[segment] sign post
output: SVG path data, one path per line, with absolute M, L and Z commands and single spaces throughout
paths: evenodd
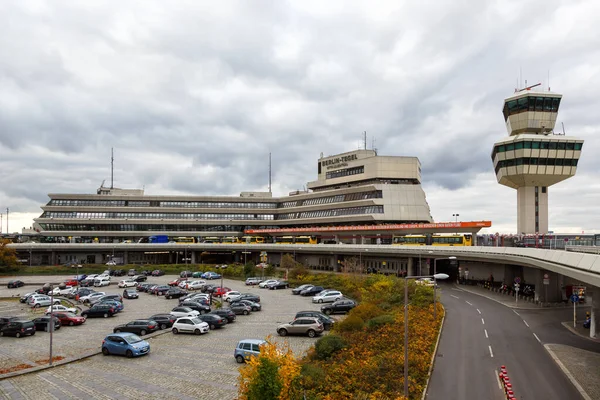
M 543 282 L 545 294 L 544 295 L 544 302 L 548 303 L 547 292 L 548 284 L 549 286 L 550 282 L 549 276 L 546 272 L 543 277 Z
M 520 288 L 520 284 L 519 283 L 515 283 L 514 288 L 515 286 L 515 296 L 516 304 L 518 304 L 518 293 Z
M 573 309 L 573 326 L 575 329 L 576 325 L 576 305 L 579 301 L 579 296 L 576 294 L 572 294 L 571 296 L 571 300 L 573 304 L 574 308 Z

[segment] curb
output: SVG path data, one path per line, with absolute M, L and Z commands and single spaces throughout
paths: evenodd
M 444 307 L 444 313 L 441 324 L 438 332 L 438 336 L 433 353 L 431 358 L 430 365 L 425 385 L 421 399 L 423 400 L 426 398 L 427 394 L 428 387 L 433 370 L 435 361 L 437 354 L 439 343 L 441 339 L 444 323 L 445 321 L 446 311 Z M 440 305 L 444 306 L 440 301 Z
M 524 307 L 517 305 L 511 305 L 490 296 L 470 290 L 466 289 L 456 285 L 452 285 L 455 289 L 463 291 L 483 297 L 496 302 L 505 306 L 512 309 L 529 310 L 545 310 L 560 309 L 564 309 L 564 307 L 543 307 L 539 306 L 533 307 Z
M 596 343 L 600 343 L 600 339 L 596 338 L 593 338 L 589 336 L 584 335 L 580 333 L 571 326 L 572 322 L 571 321 L 569 322 L 562 322 L 561 324 L 572 333 L 582 338 L 588 339 L 590 341 Z
M 559 359 L 554 352 L 551 350 L 547 344 L 544 344 L 543 346 L 549 354 L 565 375 L 570 381 L 585 400 L 593 400 L 584 390 L 574 377 Z
M 76 357 L 63 359 L 55 363 L 51 366 L 46 364 L 8 373 L 6 374 L 0 375 L 0 381 L 18 376 L 24 375 L 37 372 L 44 370 L 49 369 L 67 364 L 85 359 L 102 353 L 102 350 L 95 350 Z M 172 333 L 170 329 L 166 329 L 164 330 L 158 331 L 145 336 L 142 338 L 145 340 L 168 333 Z

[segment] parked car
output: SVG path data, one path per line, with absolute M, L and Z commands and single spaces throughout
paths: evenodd
M 268 285 L 268 288 L 271 290 L 285 289 L 289 288 L 289 283 L 286 281 L 276 281 L 278 282 Z
M 230 306 L 232 306 L 238 303 L 241 303 L 250 307 L 252 312 L 253 311 L 261 311 L 262 307 L 260 303 L 255 302 L 245 299 L 236 299 L 235 301 L 231 302 Z
M 195 317 L 199 315 L 199 311 L 197 311 L 185 306 L 177 306 L 172 309 L 170 313 L 173 317 L 177 318 L 186 317 Z
M 21 302 L 19 303 L 26 303 L 28 298 L 33 295 L 38 293 L 34 292 L 28 292 L 30 293 L 26 293 L 20 297 L 19 301 Z
M 211 271 L 207 272 L 205 272 L 202 276 L 202 278 L 210 280 L 219 279 L 221 279 L 222 276 L 221 275 Z
M 255 277 L 251 277 L 246 279 L 245 284 L 249 286 L 258 285 L 261 281 L 262 283 L 262 279 Z
M 196 317 L 183 317 L 176 320 L 172 327 L 173 334 L 186 333 L 193 333 L 198 335 L 206 333 L 210 330 L 209 324 L 205 322 L 201 319 Z
M 50 313 L 51 311 L 58 312 L 69 312 L 77 315 L 78 309 L 74 307 L 66 307 L 62 305 L 58 304 L 59 305 L 49 306 L 46 312 L 46 314 Z
M 147 281 L 147 276 L 142 274 L 143 275 L 135 275 L 131 277 L 131 281 L 132 280 L 139 283 L 142 282 Z
M 138 282 L 134 280 L 128 279 L 130 280 L 121 280 L 118 285 L 119 289 L 120 288 L 134 287 L 138 285 Z
M 182 289 L 184 289 L 188 286 L 187 285 L 190 281 L 186 279 L 186 280 L 181 281 L 177 286 Z
M 152 284 L 146 283 L 140 283 L 136 288 L 137 291 L 140 292 L 146 292 L 148 289 Z
M 220 308 L 222 309 L 217 309 L 212 311 L 212 314 L 214 314 L 227 319 L 228 323 L 230 323 L 235 322 L 236 318 L 236 314 L 232 309 L 228 308 Z
M 116 310 L 113 305 L 100 303 L 94 305 L 86 310 L 82 311 L 81 316 L 86 318 L 95 317 L 102 317 L 107 318 L 112 316 L 116 314 Z
M 7 285 L 8 288 L 17 288 L 21 287 L 25 285 L 23 281 L 19 280 L 10 280 Z
M 193 278 L 201 278 L 204 273 L 205 272 L 199 271 L 195 271 L 197 272 L 193 272 L 192 277 Z
M 312 338 L 320 334 L 324 331 L 324 327 L 318 318 L 310 317 L 303 317 L 287 323 L 279 325 L 277 329 L 277 333 L 281 336 L 285 336 L 289 334 L 298 335 L 306 335 Z
M 133 276 L 138 275 L 138 273 L 136 269 L 129 269 L 128 273 L 126 274 L 129 276 Z
M 186 278 L 176 278 L 176 279 L 169 282 L 168 283 L 167 285 L 169 286 L 173 286 L 174 287 L 179 285 L 182 281 L 186 281 L 188 279 Z
M 198 316 L 198 318 L 202 320 L 208 324 L 211 330 L 225 326 L 227 323 L 227 319 L 217 315 L 213 314 L 203 314 Z
M 297 312 L 294 319 L 298 319 L 306 317 L 311 317 L 318 318 L 323 325 L 325 330 L 330 330 L 334 325 L 336 321 L 332 318 L 322 312 L 311 310 L 301 311 Z
M 212 294 L 216 288 L 217 286 L 213 284 L 209 284 L 207 283 L 201 287 L 201 292 L 206 293 Z
M 231 291 L 231 288 L 227 287 L 222 287 L 220 286 L 216 288 L 215 289 L 213 292 L 213 296 L 217 297 L 221 297 L 222 296 L 226 293 Z
M 158 325 L 159 329 L 163 330 L 172 327 L 172 326 L 175 322 L 177 318 L 170 314 L 157 314 L 150 316 L 148 319 L 156 321 Z
M 194 280 L 196 281 L 191 281 L 187 283 L 186 288 L 188 290 L 199 290 L 203 287 L 202 286 L 206 284 L 206 281 L 202 280 Z
M 70 287 L 77 286 L 79 282 L 76 278 L 72 278 L 67 280 L 66 280 L 62 283 L 59 286 L 59 287 L 63 285 L 63 283 L 65 287 L 72 286 Z
M 60 299 L 56 299 L 52 300 L 51 297 L 41 295 L 37 295 L 37 297 L 33 296 L 30 297 L 27 304 L 34 308 L 44 307 L 49 306 L 52 304 L 60 304 Z
M 235 302 L 230 304 L 230 307 L 233 312 L 238 315 L 249 315 L 252 310 L 250 306 L 245 304 L 241 302 Z
M 116 261 L 110 260 L 112 261 L 109 261 L 104 265 L 109 266 L 115 266 L 117 265 Z
M 108 300 L 114 300 L 121 303 L 123 302 L 123 299 L 121 295 L 117 294 L 106 294 L 102 296 L 92 300 L 91 303 L 94 304 L 98 302 L 102 302 Z
M 101 277 L 96 277 L 94 280 L 94 286 L 97 287 L 109 286 L 110 284 L 110 276 L 105 276 Z
M 9 323 L 13 321 L 17 321 L 21 319 L 21 318 L 13 316 L 4 316 L 0 317 L 0 329 L 5 326 Z
M 74 293 L 77 289 L 75 287 L 69 286 L 63 287 L 61 288 L 60 286 L 55 288 L 50 292 L 55 296 L 66 296 L 66 295 Z
M 206 305 L 211 305 L 209 304 L 210 298 L 210 294 L 200 293 L 191 293 L 187 295 L 179 298 L 179 302 L 181 303 L 185 301 L 194 301 L 199 302 Z
M 242 293 L 238 298 L 237 300 L 249 300 L 253 302 L 260 303 L 260 296 L 256 295 L 252 293 Z
M 327 290 L 321 292 L 315 296 L 313 296 L 312 301 L 314 303 L 321 303 L 334 302 L 342 299 L 343 298 L 343 294 L 339 291 L 335 290 Z
M 192 309 L 193 310 L 198 311 L 200 314 L 207 313 L 211 312 L 211 307 L 208 305 L 195 301 L 185 301 L 179 304 L 183 307 L 188 307 Z
M 343 299 L 334 302 L 329 305 L 325 305 L 321 307 L 321 311 L 326 314 L 344 313 L 348 312 L 356 306 L 355 301 L 347 299 Z
M 112 298 L 108 298 L 101 300 L 95 304 L 106 304 L 111 306 L 114 307 L 116 313 L 123 311 L 124 307 L 124 304 Z
M 300 293 L 301 296 L 313 296 L 319 293 L 325 289 L 321 286 L 313 286 L 310 288 L 306 289 L 301 292 Z
M 120 355 L 124 355 L 130 358 L 136 356 L 141 356 L 150 352 L 150 344 L 135 334 L 126 332 L 128 333 L 114 333 L 106 336 L 102 343 L 101 349 L 104 355 L 115 354 Z
M 180 277 L 183 278 L 185 278 L 192 277 L 193 273 L 192 271 L 181 271 L 180 273 Z
M 73 277 L 79 282 L 80 282 L 87 278 L 87 275 L 85 274 L 80 274 Z
M 36 331 L 49 331 L 51 318 L 48 314 L 43 316 L 39 317 L 32 320 L 35 326 Z M 61 321 L 55 316 L 54 316 L 53 328 L 55 331 L 61 328 Z
M 165 293 L 165 299 L 180 298 L 189 294 L 188 293 L 188 292 L 181 289 L 177 287 L 173 287 L 168 289 Z
M 123 292 L 123 298 L 130 299 L 136 299 L 140 297 L 135 289 L 128 288 L 130 289 L 125 289 Z
M 53 288 L 51 284 L 49 283 L 45 283 L 41 288 L 36 290 L 35 292 L 39 294 L 46 294 L 50 292 Z
M 273 284 L 279 282 L 275 279 L 269 279 L 264 281 L 263 281 L 258 284 L 259 288 L 267 288 L 269 284 Z
M 94 290 L 90 288 L 85 287 L 83 288 L 81 287 L 75 291 L 71 293 L 66 295 L 67 298 L 72 299 L 79 300 L 81 297 L 86 296 L 94 292 Z
M 34 336 L 36 331 L 35 325 L 32 321 L 18 320 L 13 320 L 1 328 L 0 329 L 0 336 L 14 336 L 18 338 L 29 335 Z
M 169 290 L 169 286 L 165 285 L 160 285 L 158 286 L 153 288 L 151 292 L 151 294 L 154 294 L 158 296 L 163 295 Z
M 61 323 L 62 326 L 68 325 L 70 326 L 79 325 L 83 324 L 86 320 L 86 318 L 81 316 L 78 316 L 72 313 L 68 312 L 55 312 L 54 311 L 53 316 L 59 319 Z
M 261 339 L 244 339 L 239 341 L 234 351 L 234 357 L 238 363 L 243 363 L 253 356 L 257 356 L 260 352 L 260 346 L 267 342 Z
M 152 276 L 161 276 L 165 275 L 165 272 L 161 270 L 157 269 L 158 270 L 153 270 L 151 273 Z
M 223 295 L 223 300 L 229 302 L 231 302 L 237 299 L 241 296 L 241 292 L 237 291 L 229 291 Z
M 115 276 L 123 276 L 125 275 L 125 271 L 122 269 L 117 269 L 113 271 L 112 270 L 112 275 Z
M 120 325 L 116 326 L 113 330 L 114 333 L 125 332 L 135 333 L 142 336 L 156 331 L 160 328 L 156 321 L 149 319 L 150 320 L 140 319 L 141 320 L 136 320 Z
M 308 284 L 304 284 L 300 286 L 299 286 L 296 288 L 292 289 L 292 294 L 297 295 L 298 295 L 304 290 L 312 288 L 315 285 Z
M 85 304 L 90 302 L 95 299 L 103 296 L 107 294 L 104 292 L 93 292 L 86 296 L 80 297 L 80 301 Z

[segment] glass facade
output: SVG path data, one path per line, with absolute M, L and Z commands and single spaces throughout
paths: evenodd
M 326 174 L 326 179 L 330 179 L 347 176 L 355 175 L 364 173 L 364 166 L 358 166 L 360 167 L 356 167 L 339 170 L 328 172 Z
M 47 211 L 42 214 L 41 218 L 64 218 L 87 219 L 174 219 L 197 220 L 271 220 L 275 219 L 274 214 L 232 214 L 216 213 L 212 214 L 202 213 L 147 213 L 137 212 L 139 213 L 125 212 L 63 212 Z
M 582 149 L 583 143 L 559 141 L 532 141 L 530 140 L 526 141 L 522 140 L 517 142 L 503 144 L 495 146 L 492 155 L 492 159 L 494 159 L 497 153 L 501 153 L 503 152 L 524 149 L 558 150 L 568 150 L 581 151 Z
M 545 112 L 558 112 L 561 98 L 556 97 L 536 96 L 527 96 L 505 102 L 503 110 L 505 121 L 512 115 L 530 111 Z
M 87 207 L 154 207 L 177 208 L 238 208 L 261 209 L 277 209 L 277 202 L 218 202 L 178 201 L 152 201 L 130 200 L 79 200 L 57 199 L 51 199 L 47 205 L 52 206 Z
M 322 197 L 303 200 L 289 201 L 281 203 L 280 206 L 282 208 L 287 208 L 303 206 L 317 205 L 360 200 L 369 199 L 382 198 L 382 191 L 369 191 L 367 192 L 352 193 L 343 195 L 327 196 Z
M 576 167 L 579 159 L 569 159 L 547 158 L 515 158 L 517 159 L 504 160 L 500 161 L 496 164 L 495 169 L 496 174 L 499 172 L 500 168 L 516 166 L 527 165 L 552 166 L 572 166 Z
M 373 214 L 382 214 L 384 211 L 383 206 L 367 206 L 363 207 L 354 207 L 334 209 L 313 211 L 285 213 L 277 216 L 277 220 L 301 219 L 306 218 L 316 218 L 333 217 L 350 215 Z

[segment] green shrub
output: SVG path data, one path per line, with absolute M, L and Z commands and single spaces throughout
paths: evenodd
M 378 328 L 383 325 L 393 323 L 395 320 L 394 316 L 389 314 L 385 314 L 378 316 L 367 321 L 367 326 L 369 330 L 373 330 Z
M 247 400 L 274 400 L 278 399 L 283 386 L 278 374 L 278 365 L 273 361 L 262 356 L 257 371 L 259 376 L 250 384 L 247 396 Z
M 352 315 L 350 315 L 339 323 L 334 324 L 334 330 L 340 332 L 349 332 L 358 331 L 362 329 L 364 325 L 364 321 L 362 318 Z
M 322 384 L 325 380 L 326 375 L 324 370 L 318 364 L 304 363 L 301 368 L 302 387 L 305 389 L 311 389 L 316 387 Z
M 321 338 L 316 342 L 315 347 L 315 352 L 316 358 L 321 360 L 325 360 L 329 358 L 335 353 L 343 348 L 347 347 L 347 342 L 343 338 L 337 335 L 331 334 Z

